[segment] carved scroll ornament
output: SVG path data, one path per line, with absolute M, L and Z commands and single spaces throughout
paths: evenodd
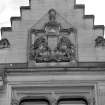
M 105 41 L 104 37 L 100 36 L 98 36 L 95 40 L 95 47 L 105 47 Z
M 7 48 L 11 47 L 10 46 L 10 44 L 8 40 L 8 39 L 4 38 L 0 40 L 0 49 Z
M 15 99 L 12 99 L 11 104 L 12 105 L 19 105 L 19 101 Z
M 37 36 L 35 40 L 34 41 L 34 42 L 31 47 L 31 53 L 30 58 L 38 63 L 49 62 L 69 62 L 73 60 L 74 58 L 75 60 L 75 49 L 74 45 L 70 40 L 68 37 L 68 35 L 71 35 L 69 34 L 75 30 L 72 28 L 70 28 L 66 29 L 62 28 L 62 25 L 56 21 L 56 11 L 54 9 L 50 9 L 52 10 L 49 10 L 48 15 L 49 13 L 49 21 L 46 23 L 44 25 L 42 29 L 31 29 L 31 34 L 35 34 L 33 35 Z

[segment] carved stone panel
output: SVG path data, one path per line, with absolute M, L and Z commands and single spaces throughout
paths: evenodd
M 76 29 L 74 29 L 68 22 L 69 26 L 65 27 L 63 25 L 62 20 L 64 21 L 63 19 L 59 20 L 58 21 L 57 17 L 60 17 L 56 11 L 57 10 L 51 9 L 50 9 L 48 13 L 48 21 L 44 23 L 40 29 L 37 29 L 34 25 L 30 30 L 29 34 L 30 40 L 30 47 L 29 56 L 29 60 L 34 62 L 35 63 L 50 63 L 55 62 L 53 63 L 67 62 L 71 62 L 76 61 L 76 55 L 77 57 L 76 48 Z M 65 24 L 67 24 L 66 21 Z M 38 25 L 37 23 L 36 26 Z

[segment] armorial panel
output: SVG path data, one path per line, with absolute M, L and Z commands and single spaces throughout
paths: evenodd
M 51 9 L 50 9 L 44 19 L 44 16 L 40 21 L 39 19 L 39 23 L 35 24 L 30 30 L 29 35 L 30 42 L 29 57 L 29 62 L 33 63 L 34 64 L 45 63 L 50 64 L 55 63 L 67 63 L 76 62 L 77 58 L 77 53 L 76 46 L 77 48 L 76 39 L 76 29 L 70 24 L 61 16 L 55 11 L 57 10 Z M 43 23 L 39 29 L 38 30 L 37 25 L 38 27 Z M 48 20 L 46 22 L 46 16 Z

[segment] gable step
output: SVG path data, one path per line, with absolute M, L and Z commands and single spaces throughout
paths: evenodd
M 5 31 L 11 32 L 12 31 L 12 27 L 1 27 L 1 34 L 2 36 L 3 32 L 7 32 Z
M 84 15 L 83 18 L 86 19 L 94 19 L 94 15 Z
M 21 21 L 21 16 L 17 17 L 12 17 L 10 18 L 11 24 L 12 27 L 13 21 Z
M 32 7 L 30 6 L 21 6 L 20 9 L 20 11 L 30 9 Z
M 85 9 L 85 5 L 79 4 L 75 4 L 74 7 L 74 9 Z
M 85 9 L 85 5 L 79 4 L 75 4 L 73 9 L 74 9 L 76 16 L 77 17 L 81 19 L 83 17 Z
M 12 31 L 13 26 L 12 28 L 13 21 L 21 21 L 22 15 L 17 17 L 12 17 L 10 18 L 11 26 L 12 27 L 1 27 L 1 34 L 2 36 L 3 32 L 8 31 Z M 22 12 L 22 10 L 26 10 L 31 8 L 31 6 L 21 6 L 20 9 L 20 15 Z M 28 1 L 30 2 L 31 0 Z
M 104 25 L 94 25 L 93 29 L 103 29 L 104 31 Z
M 30 16 L 30 12 L 31 6 L 30 5 L 28 6 L 21 6 L 20 9 L 20 14 L 22 18 L 27 17 L 27 15 Z M 28 13 L 27 14 L 27 12 L 28 12 Z
M 103 25 L 94 25 L 93 28 L 94 32 L 95 30 L 95 35 L 98 36 L 103 36 L 104 38 L 104 32 L 105 26 Z
M 87 28 L 92 29 L 94 25 L 94 21 L 95 17 L 94 15 L 85 15 L 84 13 L 83 18 L 83 19 L 85 23 Z

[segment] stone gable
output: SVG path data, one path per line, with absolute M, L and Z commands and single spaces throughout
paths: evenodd
M 44 23 L 48 22 L 48 11 L 53 8 L 57 13 L 58 14 L 57 19 L 64 27 L 65 28 L 69 26 L 69 27 L 73 27 L 76 31 L 76 48 L 77 50 L 76 51 L 77 57 L 76 55 L 77 62 L 104 62 L 105 60 L 105 52 L 104 45 L 102 45 L 96 46 L 96 41 L 95 41 L 98 36 L 102 36 L 100 37 L 103 38 L 104 32 L 104 26 L 102 25 L 94 25 L 94 16 L 92 15 L 85 15 L 84 13 L 84 9 L 85 9 L 84 5 L 77 5 L 75 2 L 75 0 L 42 0 L 44 1 L 38 0 L 31 0 L 30 2 L 30 6 L 25 6 L 20 8 L 21 16 L 22 17 L 12 17 L 11 20 L 11 27 L 4 27 L 1 29 L 2 33 L 2 39 L 7 38 L 10 44 L 10 47 L 4 48 L 1 47 L 0 52 L 0 62 L 1 64 L 8 63 L 27 63 L 29 58 L 28 59 L 29 53 L 29 45 L 30 41 L 29 38 L 29 32 L 32 27 L 37 27 L 37 29 L 42 27 Z M 101 42 L 104 44 L 104 41 Z

